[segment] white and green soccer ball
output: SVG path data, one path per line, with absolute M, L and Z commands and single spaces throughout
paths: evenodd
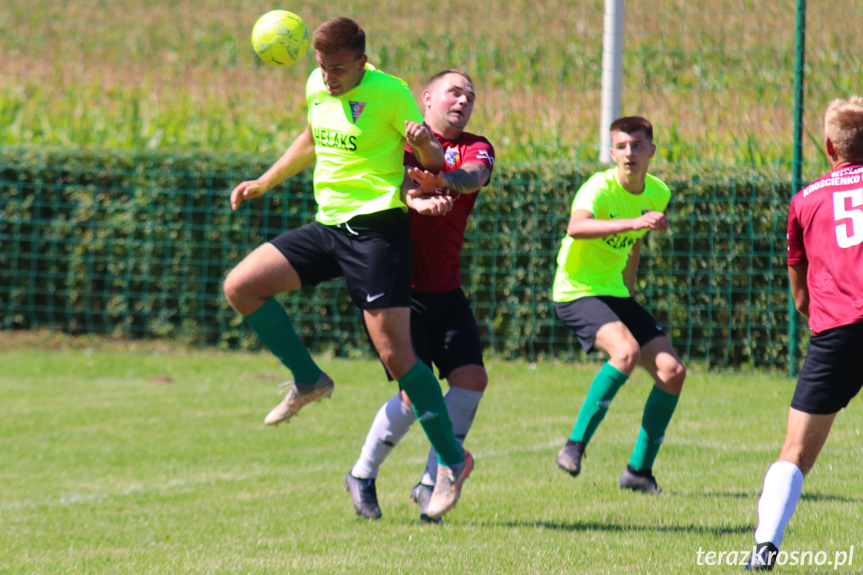
M 309 35 L 305 23 L 298 15 L 286 10 L 273 10 L 261 16 L 256 22 L 253 28 L 251 37 L 253 49 L 259 58 L 269 64 L 277 66 L 291 66 L 305 54 L 309 43 Z

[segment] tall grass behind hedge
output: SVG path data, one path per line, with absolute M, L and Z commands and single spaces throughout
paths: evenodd
M 125 150 L 188 150 L 256 152 L 273 156 L 284 149 L 304 125 L 303 84 L 315 61 L 311 52 L 294 67 L 282 69 L 262 65 L 252 53 L 248 37 L 254 19 L 273 6 L 263 2 L 164 0 L 149 2 L 85 0 L 8 0 L 0 17 L 0 145 L 43 144 Z M 521 163 L 546 159 L 558 161 L 594 161 L 598 155 L 603 3 L 574 3 L 561 0 L 522 0 L 448 4 L 444 15 L 435 7 L 395 0 L 383 2 L 334 0 L 326 3 L 298 0 L 289 7 L 304 17 L 310 29 L 333 15 L 351 15 L 367 28 L 369 59 L 380 68 L 407 79 L 418 96 L 428 75 L 445 67 L 461 67 L 473 74 L 480 99 L 472 125 L 495 142 L 502 162 Z M 661 161 L 755 166 L 788 165 L 791 157 L 795 8 L 794 0 L 765 3 L 720 0 L 705 5 L 662 0 L 626 6 L 623 113 L 648 115 L 656 124 Z M 852 0 L 810 5 L 807 11 L 805 158 L 823 168 L 818 150 L 820 112 L 829 99 L 861 90 L 863 38 L 855 32 L 863 27 L 863 14 Z

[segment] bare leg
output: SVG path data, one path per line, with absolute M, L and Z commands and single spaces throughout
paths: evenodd
M 812 468 L 828 436 L 836 414 L 816 415 L 808 414 L 790 407 L 786 438 L 778 459 L 769 469 L 764 480 L 763 490 L 758 505 L 759 524 L 755 532 L 756 544 L 771 543 L 778 548 L 783 541 L 785 528 L 793 515 L 801 493 L 804 477 Z

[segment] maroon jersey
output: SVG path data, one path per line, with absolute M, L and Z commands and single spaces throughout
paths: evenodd
M 815 333 L 840 326 L 863 322 L 863 165 L 853 165 L 831 173 L 817 180 L 796 194 L 791 201 L 788 222 L 788 265 L 808 264 L 807 283 L 810 297 L 809 312 L 809 325 Z
M 464 194 L 438 189 L 437 193 L 451 195 L 455 199 L 453 209 L 445 216 L 425 216 L 411 210 L 409 215 L 413 244 L 413 290 L 420 292 L 444 292 L 460 288 L 462 284 L 459 255 L 462 249 L 468 216 L 474 207 L 478 193 Z M 464 132 L 458 140 L 449 140 L 440 135 L 434 134 L 443 147 L 445 158 L 444 172 L 454 171 L 465 163 L 482 163 L 492 172 L 494 161 L 494 150 L 490 142 L 483 137 Z M 404 163 L 409 166 L 420 167 L 407 145 Z

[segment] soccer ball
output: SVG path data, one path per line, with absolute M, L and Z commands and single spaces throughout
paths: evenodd
M 273 10 L 260 17 L 256 22 L 253 28 L 251 37 L 253 49 L 259 58 L 269 64 L 277 66 L 290 66 L 305 54 L 309 41 L 309 34 L 304 22 L 298 15 L 286 10 Z

